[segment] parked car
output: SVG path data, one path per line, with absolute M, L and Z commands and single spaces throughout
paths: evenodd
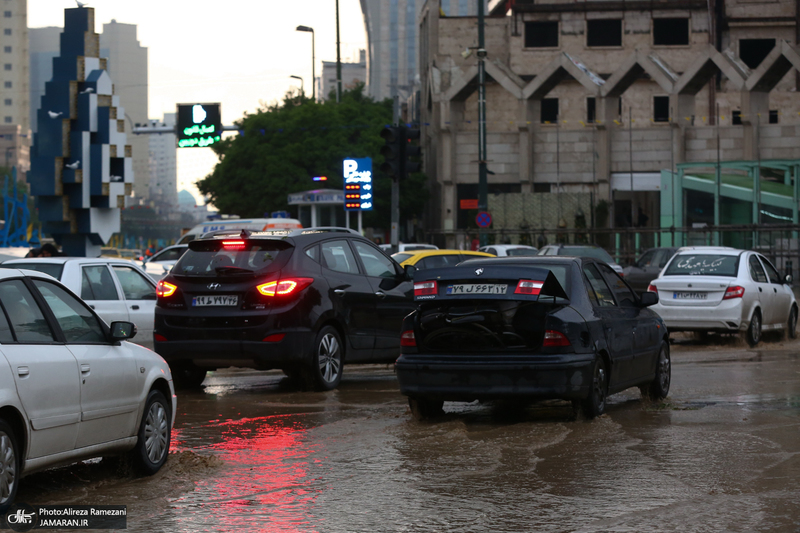
M 0 374 L 0 512 L 5 512 L 13 502 L 21 477 L 43 469 L 95 457 L 128 454 L 141 473 L 154 475 L 167 460 L 172 428 L 176 411 L 176 399 L 169 367 L 163 359 L 151 351 L 126 341 L 136 335 L 136 327 L 129 321 L 115 321 L 109 326 L 63 284 L 42 273 L 7 268 L 0 270 L 0 356 L 4 369 Z
M 465 250 L 441 249 L 442 250 L 419 250 L 393 254 L 392 257 L 403 267 L 410 265 L 414 266 L 417 270 L 447 266 L 453 266 L 467 259 L 478 257 L 493 257 L 493 255 L 484 252 Z
M 623 268 L 618 264 L 614 260 L 604 249 L 596 245 L 590 244 L 575 245 L 565 244 L 554 244 L 545 246 L 538 250 L 538 255 L 551 256 L 562 256 L 591 257 L 598 259 L 606 263 L 617 273 L 623 275 Z
M 343 228 L 308 228 L 272 235 L 268 232 L 221 234 L 189 242 L 189 249 L 158 284 L 158 297 L 155 315 L 155 348 L 172 366 L 176 382 L 185 387 L 199 387 L 208 371 L 233 365 L 259 369 L 280 369 L 314 389 L 331 390 L 340 383 L 343 363 L 392 363 L 399 352 L 402 317 L 413 309 L 411 280 L 404 270 L 373 243 L 356 232 Z
M 435 245 L 420 243 L 398 243 L 398 253 L 410 251 L 425 250 L 436 250 L 439 248 Z M 379 246 L 381 250 L 388 254 L 391 252 L 391 244 L 381 244 Z
M 417 308 L 403 320 L 400 356 L 395 365 L 401 393 L 408 396 L 412 414 L 419 419 L 440 415 L 444 401 L 494 400 L 507 398 L 572 400 L 590 418 L 604 413 L 607 395 L 635 386 L 653 399 L 667 396 L 671 379 L 668 331 L 659 315 L 647 308 L 658 301 L 657 294 L 645 293 L 640 299 L 606 263 L 589 257 L 546 257 L 472 259 L 455 266 L 414 272 L 414 296 Z
M 641 293 L 645 292 L 651 281 L 657 277 L 660 272 L 678 249 L 677 247 L 662 247 L 660 248 L 652 248 L 645 251 L 634 264 L 626 267 L 623 270 L 624 279 L 636 292 Z
M 181 256 L 189 249 L 187 244 L 169 246 L 161 250 L 149 258 L 145 258 L 142 264 L 142 268 L 156 281 L 164 277 Z
M 761 340 L 763 330 L 782 330 L 791 338 L 796 338 L 798 307 L 790 284 L 791 276 L 782 277 L 771 263 L 762 255 L 756 252 L 723 247 L 688 247 L 678 251 L 647 290 L 658 293 L 660 301 L 653 308 L 664 320 L 671 331 L 721 332 L 726 333 L 741 332 L 749 345 L 754 346 Z
M 477 250 L 483 252 L 499 257 L 506 256 L 530 256 L 537 255 L 538 249 L 532 246 L 515 244 L 502 244 L 498 245 L 490 245 L 481 247 Z
M 45 273 L 57 279 L 77 294 L 108 323 L 116 321 L 131 321 L 137 326 L 138 334 L 135 342 L 149 348 L 153 348 L 153 327 L 156 298 L 156 283 L 139 266 L 129 260 L 100 257 L 94 258 L 49 257 L 8 260 L 2 263 L 0 267 L 33 270 Z

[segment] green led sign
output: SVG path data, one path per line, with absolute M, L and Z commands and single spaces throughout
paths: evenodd
M 177 140 L 179 148 L 192 147 L 208 147 L 220 141 L 222 128 L 220 106 L 219 102 L 212 104 L 177 104 Z

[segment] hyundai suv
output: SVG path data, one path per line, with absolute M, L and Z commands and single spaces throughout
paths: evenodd
M 199 388 L 208 370 L 232 366 L 260 369 L 281 369 L 314 390 L 331 390 L 341 381 L 343 363 L 391 363 L 399 356 L 401 319 L 413 309 L 413 285 L 410 274 L 367 239 L 352 230 L 341 228 L 308 228 L 298 230 L 222 232 L 189 243 L 189 249 L 158 284 L 154 331 L 155 350 L 170 363 L 176 385 Z

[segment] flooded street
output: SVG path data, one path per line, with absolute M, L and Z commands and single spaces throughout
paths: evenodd
M 152 478 L 133 478 L 113 463 L 97 461 L 33 475 L 23 480 L 17 501 L 41 504 L 127 504 L 129 531 L 488 531 L 668 531 L 699 532 L 800 531 L 800 501 L 797 488 L 800 469 L 800 342 L 766 342 L 753 351 L 736 342 L 705 344 L 686 341 L 673 346 L 673 382 L 668 400 L 659 404 L 641 401 L 637 388 L 612 396 L 606 415 L 592 421 L 573 417 L 570 403 L 546 402 L 530 406 L 445 403 L 446 417 L 431 423 L 417 423 L 411 418 L 390 366 L 347 366 L 340 389 L 327 393 L 297 392 L 282 374 L 227 369 L 207 377 L 203 392 L 180 393 L 171 456 L 165 468 Z

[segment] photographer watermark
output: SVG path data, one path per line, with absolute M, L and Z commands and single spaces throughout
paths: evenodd
M 127 505 L 104 505 L 100 506 L 86 505 L 31 505 L 20 503 L 12 505 L 2 518 L 0 528 L 23 532 L 38 529 L 127 529 Z

